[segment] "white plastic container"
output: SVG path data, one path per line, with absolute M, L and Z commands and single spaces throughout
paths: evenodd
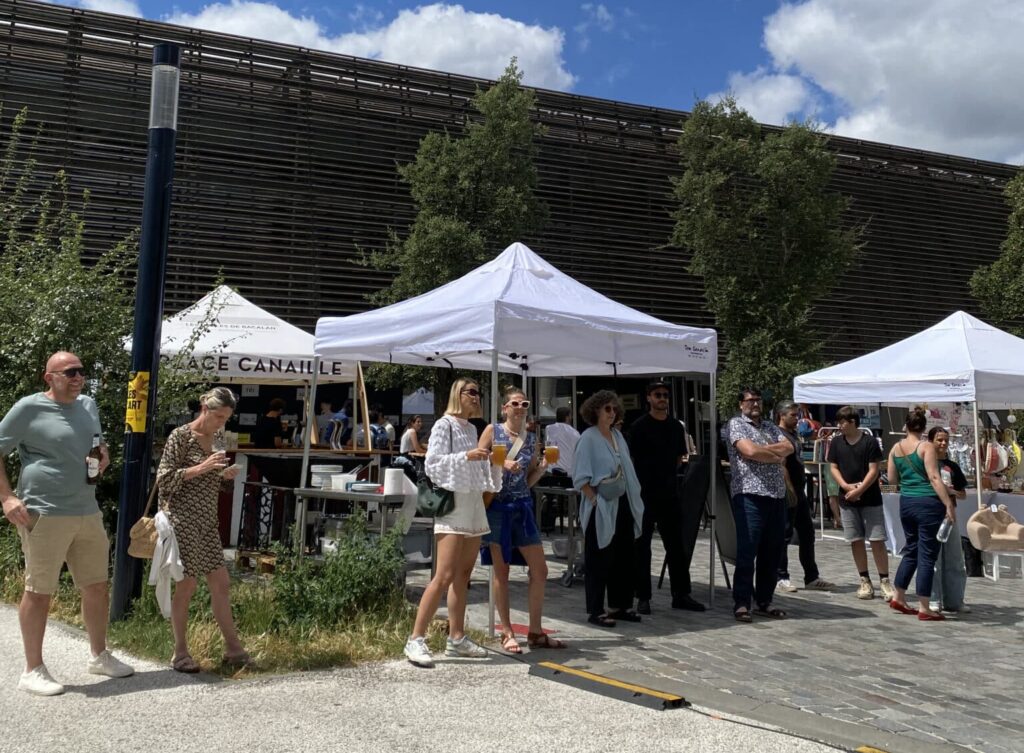
M 348 491 L 348 485 L 357 481 L 357 474 L 341 473 L 331 475 L 330 484 L 330 489 L 338 491 Z
M 311 468 L 311 486 L 315 488 L 321 488 L 327 490 L 332 489 L 331 477 L 335 474 L 339 474 L 344 471 L 344 467 L 337 465 L 313 465 Z

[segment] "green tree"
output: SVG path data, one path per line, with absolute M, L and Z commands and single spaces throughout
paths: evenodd
M 419 295 L 457 278 L 494 257 L 513 241 L 527 239 L 540 231 L 548 216 L 546 205 L 536 197 L 537 173 L 534 163 L 537 139 L 544 130 L 531 120 L 536 95 L 521 87 L 522 73 L 513 59 L 495 85 L 485 91 L 478 90 L 471 104 L 476 113 L 467 115 L 464 134 L 457 138 L 446 132 L 431 132 L 422 139 L 415 160 L 397 169 L 402 181 L 408 184 L 417 214 L 404 239 L 392 228 L 384 249 L 366 255 L 367 263 L 376 269 L 396 272 L 389 286 L 368 296 L 372 303 L 385 305 Z M 377 365 L 371 370 L 369 378 L 379 385 L 433 385 L 437 400 L 446 400 L 449 375 L 445 369 L 428 369 Z
M 776 399 L 790 393 L 793 376 L 821 365 L 822 337 L 811 320 L 812 303 L 829 292 L 856 257 L 861 229 L 842 222 L 849 200 L 828 187 L 836 163 L 825 136 L 809 125 L 794 123 L 778 131 L 766 132 L 729 97 L 716 104 L 700 101 L 684 124 L 678 142 L 684 174 L 672 179 L 679 204 L 671 243 L 693 252 L 689 271 L 703 279 L 706 300 L 728 349 L 719 380 L 719 407 L 730 413 L 735 410 L 735 392 L 745 385 L 759 386 Z
M 985 317 L 994 324 L 1018 336 L 1024 336 L 1024 171 L 1007 183 L 1004 194 L 1010 209 L 1007 237 L 1001 245 L 1001 254 L 992 264 L 980 267 L 974 272 L 970 281 L 971 292 L 979 302 Z

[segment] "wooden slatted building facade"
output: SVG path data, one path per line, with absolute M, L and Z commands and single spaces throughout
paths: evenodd
M 359 248 L 380 248 L 390 227 L 402 232 L 412 220 L 413 206 L 394 166 L 412 159 L 421 137 L 431 130 L 461 131 L 472 95 L 487 81 L 25 0 L 0 0 L 0 134 L 22 106 L 44 127 L 36 152 L 44 168 L 66 168 L 76 190 L 90 190 L 87 242 L 93 252 L 109 247 L 140 223 L 146 150 L 151 46 L 169 40 L 184 47 L 166 309 L 175 311 L 207 291 L 219 267 L 247 298 L 309 330 L 320 315 L 352 313 L 366 308 L 365 294 L 384 286 L 387 278 L 358 264 Z M 538 89 L 537 119 L 548 129 L 539 146 L 540 193 L 552 212 L 542 236 L 524 240 L 570 275 L 621 302 L 673 322 L 711 326 L 700 283 L 686 272 L 688 252 L 667 246 L 672 227 L 671 176 L 680 172 L 676 141 L 684 113 Z M 826 353 L 835 359 L 855 356 L 907 335 L 957 308 L 977 310 L 966 287 L 971 270 L 994 259 L 1007 229 L 1002 191 L 1016 169 L 1010 166 L 836 137 L 829 142 L 839 157 L 834 187 L 853 197 L 851 219 L 869 223 L 859 266 L 815 309 L 828 337 Z

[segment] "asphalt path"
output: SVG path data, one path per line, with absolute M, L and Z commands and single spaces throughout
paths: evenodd
M 229 751 L 243 753 L 350 751 L 474 751 L 529 752 L 658 751 L 825 753 L 836 749 L 701 709 L 656 710 L 528 674 L 529 666 L 496 654 L 484 660 L 440 659 L 433 670 L 418 669 L 403 661 L 363 665 L 358 667 L 234 681 L 206 675 L 185 676 L 158 664 L 117 654 L 134 665 L 137 673 L 132 679 L 112 680 L 85 673 L 88 648 L 83 632 L 50 621 L 43 652 L 51 674 L 68 688 L 64 696 L 38 698 L 16 690 L 23 661 L 16 610 L 0 605 L 0 753 L 129 752 L 151 753 Z

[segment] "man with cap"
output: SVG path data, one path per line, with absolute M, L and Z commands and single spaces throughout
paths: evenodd
M 649 411 L 634 422 L 629 430 L 628 445 L 641 486 L 644 509 L 642 533 L 636 544 L 636 562 L 635 591 L 638 614 L 650 614 L 652 563 L 651 544 L 656 524 L 665 549 L 671 586 L 673 608 L 704 612 L 705 606 L 691 598 L 689 567 L 692 554 L 684 544 L 681 500 L 678 496 L 677 470 L 688 451 L 685 427 L 669 415 L 670 388 L 664 381 L 654 381 L 645 388 Z

